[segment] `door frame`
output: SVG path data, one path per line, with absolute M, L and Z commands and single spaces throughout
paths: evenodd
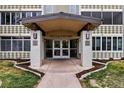
M 53 44 L 53 54 L 52 52 L 53 56 L 53 59 L 66 59 L 70 58 L 70 40 L 64 39 L 54 39 L 53 42 L 52 46 Z M 68 41 L 68 48 L 62 48 L 62 41 L 63 41 L 66 40 Z M 60 48 L 56 48 L 54 47 L 55 43 L 55 41 L 59 41 L 60 43 Z M 54 51 L 56 50 L 60 50 L 60 56 L 55 56 Z M 68 56 L 63 56 L 63 50 L 68 50 Z

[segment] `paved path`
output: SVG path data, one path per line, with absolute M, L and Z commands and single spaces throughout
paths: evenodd
M 49 73 L 45 74 L 45 75 L 42 79 L 38 86 L 38 88 L 81 88 L 81 86 L 78 80 L 75 75 L 69 74 L 58 74 Z
M 54 60 L 50 61 L 48 59 L 46 63 L 48 64 L 45 64 L 38 70 L 41 71 L 45 72 L 45 74 L 42 79 L 38 86 L 38 88 L 81 88 L 80 82 L 79 81 L 75 74 L 75 73 L 79 72 L 83 70 L 82 67 L 77 64 L 76 64 L 71 60 Z

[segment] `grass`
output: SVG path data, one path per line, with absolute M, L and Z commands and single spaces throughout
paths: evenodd
M 38 81 L 40 78 L 39 76 L 35 75 L 34 74 L 27 71 L 25 71 L 18 69 L 14 67 L 14 63 L 10 62 L 12 61 L 0 60 L 0 80 L 2 81 L 2 85 L 0 87 L 5 88 L 31 88 L 35 86 L 38 82 Z
M 116 88 L 124 88 L 124 61 L 114 61 L 108 65 L 107 68 L 107 69 L 97 72 L 93 73 L 92 74 L 88 76 L 84 79 L 80 81 L 82 86 L 88 87 L 91 88 L 94 86 L 90 85 L 90 79 L 95 79 L 97 84 L 102 87 L 105 88 L 103 87 Z

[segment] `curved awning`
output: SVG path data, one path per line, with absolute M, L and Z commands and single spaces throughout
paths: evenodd
M 22 24 L 30 29 L 35 30 L 41 30 L 45 32 L 56 31 L 67 31 L 78 32 L 84 30 L 93 30 L 98 27 L 101 23 L 101 19 L 96 18 L 92 17 L 83 16 L 79 15 L 72 14 L 60 12 L 61 13 L 54 13 L 45 15 L 37 16 L 39 17 L 34 17 L 26 18 L 22 19 Z

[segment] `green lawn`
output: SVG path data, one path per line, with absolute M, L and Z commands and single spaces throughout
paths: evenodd
M 89 87 L 93 87 L 90 82 L 91 78 L 92 80 L 96 80 L 96 82 L 99 86 L 103 87 L 118 88 L 124 88 L 124 61 L 114 61 L 108 65 L 107 68 L 107 69 L 97 72 L 94 73 L 88 76 L 84 79 L 80 81 L 82 85 L 82 86 Z
M 14 67 L 14 64 L 10 61 L 0 60 L 0 80 L 2 81 L 2 85 L 0 87 L 5 88 L 31 88 L 35 86 L 38 82 L 38 81 L 40 78 L 40 77 L 33 74 L 29 72 L 18 69 Z

